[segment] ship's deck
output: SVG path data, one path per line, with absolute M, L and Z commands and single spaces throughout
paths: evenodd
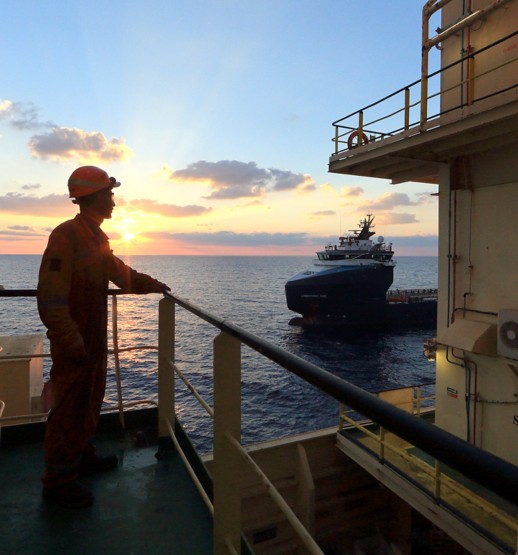
M 212 554 L 212 517 L 195 488 L 179 456 L 173 453 L 158 461 L 155 456 L 157 445 L 147 445 L 146 436 L 140 434 L 136 442 L 134 432 L 104 434 L 96 442 L 100 453 L 117 453 L 120 462 L 118 469 L 82 479 L 83 483 L 91 489 L 95 497 L 93 506 L 86 509 L 65 509 L 42 500 L 40 478 L 43 467 L 42 444 L 40 440 L 0 446 L 0 554 L 9 555 L 102 554 L 123 555 L 146 553 L 175 555 Z

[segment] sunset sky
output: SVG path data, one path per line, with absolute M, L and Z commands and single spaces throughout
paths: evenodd
M 70 173 L 79 165 L 96 164 L 123 183 L 116 191 L 114 218 L 102 224 L 117 254 L 295 254 L 312 256 L 315 251 L 356 225 L 368 211 L 375 215 L 376 231 L 393 244 L 397 255 L 437 254 L 437 187 L 415 183 L 392 185 L 387 181 L 328 174 L 328 159 L 334 148 L 332 122 L 420 78 L 422 1 L 408 0 L 323 0 L 181 0 L 88 0 L 3 0 L 0 6 L 1 87 L 0 96 L 0 254 L 39 254 L 44 250 L 49 232 L 59 223 L 74 216 L 77 210 L 68 197 L 66 185 Z

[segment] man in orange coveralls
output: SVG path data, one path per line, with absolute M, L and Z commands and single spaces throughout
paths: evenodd
M 161 293 L 169 289 L 166 285 L 145 274 L 135 271 L 112 254 L 107 235 L 99 228 L 103 220 L 111 217 L 114 205 L 112 189 L 121 185 L 101 169 L 93 166 L 85 166 L 74 170 L 68 181 L 69 194 L 74 203 L 79 205 L 80 213 L 73 219 L 60 224 L 51 234 L 41 262 L 37 296 L 39 314 L 48 331 L 52 360 L 50 375 L 52 403 L 46 426 L 44 443 L 45 469 L 43 477 L 43 498 L 67 507 L 86 507 L 92 505 L 93 497 L 90 491 L 77 480 L 81 474 L 113 469 L 119 464 L 116 455 L 100 457 L 90 441 L 96 429 L 105 391 L 107 356 L 107 296 L 109 280 L 126 292 L 135 293 Z

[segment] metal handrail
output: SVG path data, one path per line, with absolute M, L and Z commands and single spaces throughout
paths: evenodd
M 163 299 L 183 308 L 281 366 L 377 423 L 384 430 L 390 431 L 426 452 L 436 459 L 440 468 L 441 463 L 445 463 L 503 498 L 515 503 L 518 495 L 517 471 L 515 466 L 434 426 L 395 406 L 304 360 L 235 325 L 226 319 L 218 317 L 188 301 L 167 292 Z M 174 433 L 174 411 L 170 418 L 165 418 L 165 425 L 174 444 L 188 468 L 197 488 L 211 511 L 212 503 L 183 452 Z M 232 438 L 231 443 L 238 447 L 239 456 L 246 459 L 249 465 L 248 456 L 237 438 Z M 10 290 L 8 296 L 35 296 L 35 291 L 16 291 Z M 172 371 L 181 375 L 172 358 L 168 362 Z M 380 450 L 382 457 L 386 445 L 391 448 L 381 437 Z M 295 529 L 299 533 L 299 525 L 291 513 L 287 518 L 295 523 Z M 268 484 L 267 479 L 260 470 L 262 484 Z M 436 484 L 440 483 L 439 474 L 436 473 Z M 112 294 L 123 294 L 120 290 Z M 195 395 L 201 403 L 200 395 Z M 341 414 L 341 420 L 346 415 Z
M 157 345 L 139 345 L 120 348 L 118 344 L 118 322 L 117 295 L 129 294 L 120 289 L 109 289 L 108 293 L 112 298 L 113 302 L 112 307 L 112 325 L 113 349 L 108 349 L 108 354 L 114 355 L 115 374 L 117 393 L 117 410 L 119 414 L 119 418 L 122 428 L 125 428 L 124 410 L 128 407 L 143 404 L 155 403 L 154 401 L 146 399 L 128 403 L 123 401 L 122 394 L 122 388 L 120 376 L 120 368 L 119 353 L 141 350 L 158 350 Z M 26 415 L 19 415 L 8 417 L 2 417 L 3 407 L 0 416 L 0 424 L 9 422 L 45 420 L 48 414 L 47 412 L 41 413 L 33 413 Z M 0 297 L 14 298 L 19 297 L 37 297 L 37 289 L 0 289 Z M 2 362 L 22 360 L 26 360 L 29 358 L 51 358 L 50 353 L 37 353 L 29 355 L 16 355 L 2 356 Z M 102 409 L 103 412 L 115 409 L 108 405 Z
M 177 438 L 173 428 L 173 425 L 170 419 L 165 419 L 165 423 L 169 432 L 169 436 L 173 442 L 176 450 L 179 454 L 196 488 L 213 517 L 214 514 L 214 508 L 213 504 L 200 481 L 187 456 L 181 446 Z
M 216 316 L 192 303 L 170 293 L 165 293 L 164 297 L 237 339 L 259 353 L 278 364 L 339 401 L 343 402 L 395 434 L 453 468 L 461 472 L 469 478 L 513 503 L 518 499 L 518 470 L 515 465 L 462 440 L 446 431 L 415 417 L 341 378 L 251 333 L 223 318 Z
M 463 473 L 467 477 L 514 504 L 518 498 L 518 472 L 516 466 L 493 455 L 382 400 L 374 395 L 271 343 L 247 331 L 224 318 L 218 317 L 190 302 L 170 293 L 165 293 L 163 298 L 180 306 L 224 332 L 338 400 L 342 402 L 398 436 L 426 452 L 436 459 Z M 6 291 L 0 291 L 0 296 L 31 296 L 31 292 L 27 290 L 19 291 L 10 290 L 7 295 L 3 295 Z M 113 294 L 122 294 L 116 290 Z
M 335 144 L 334 155 L 347 149 L 340 150 L 339 145 L 348 142 L 342 138 L 352 131 L 361 128 L 363 132 L 371 135 L 370 139 L 382 138 L 395 135 L 405 130 L 413 128 L 419 125 L 423 126 L 427 123 L 450 112 L 464 108 L 468 105 L 476 103 L 496 95 L 505 93 L 518 87 L 518 83 L 469 101 L 463 100 L 456 106 L 431 115 L 427 114 L 425 120 L 420 119 L 411 123 L 407 120 L 410 109 L 422 104 L 425 99 L 427 103 L 432 99 L 456 88 L 461 87 L 467 83 L 485 76 L 505 66 L 518 61 L 518 56 L 500 64 L 482 73 L 453 85 L 447 89 L 436 92 L 416 101 L 412 104 L 409 100 L 410 91 L 424 80 L 419 79 L 372 103 L 343 117 L 335 120 L 332 124 L 336 131 L 332 140 Z M 518 35 L 517 30 L 481 48 L 463 55 L 453 62 L 425 76 L 426 83 L 454 67 L 460 64 L 472 61 L 481 54 Z M 391 110 L 391 114 L 386 114 L 368 122 L 364 122 L 364 116 L 365 112 L 394 98 L 405 92 L 404 107 Z M 367 126 L 392 117 L 403 112 L 405 113 L 405 125 L 389 131 L 379 131 L 366 128 Z M 356 117 L 358 123 L 351 121 L 351 125 L 343 125 L 348 120 Z M 339 133 L 339 129 L 343 129 L 345 133 Z
M 437 502 L 449 503 L 445 496 L 441 491 L 443 486 L 454 492 L 461 498 L 473 504 L 485 514 L 489 514 L 514 534 L 518 534 L 518 522 L 506 512 L 487 500 L 471 491 L 458 482 L 447 475 L 443 470 L 440 461 L 436 461 L 433 467 L 399 447 L 392 444 L 387 438 L 382 427 L 379 431 L 379 435 L 368 429 L 370 422 L 358 422 L 342 413 L 341 417 L 350 427 L 358 430 L 379 445 L 379 450 L 376 452 L 367 447 L 368 451 L 379 458 L 382 464 L 390 463 L 392 468 L 405 475 L 404 471 L 384 453 L 387 449 L 410 465 L 417 468 L 427 476 L 435 487 L 430 489 L 430 493 Z M 412 476 L 412 480 L 418 480 L 423 487 L 427 488 L 426 483 Z
M 194 386 L 186 377 L 183 373 L 174 362 L 167 358 L 167 362 L 173 370 L 180 378 L 191 392 L 195 398 L 207 413 L 210 417 L 214 418 L 214 410 L 203 398 Z
M 441 429 L 424 422 L 378 398 L 374 395 L 267 341 L 245 330 L 225 319 L 214 315 L 190 302 L 170 293 L 165 293 L 163 297 L 177 304 L 223 331 L 237 338 L 243 343 L 340 401 L 360 412 L 389 430 L 455 469 L 459 470 L 471 479 L 513 503 L 518 499 L 518 471 L 516 466 L 473 445 L 467 443 L 455 436 Z M 0 290 L 0 296 L 12 297 L 35 296 L 37 290 Z M 119 290 L 110 290 L 110 294 L 124 294 Z

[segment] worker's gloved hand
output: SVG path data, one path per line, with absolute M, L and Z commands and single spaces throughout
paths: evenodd
M 163 283 L 158 281 L 159 280 L 154 280 L 154 283 L 150 286 L 149 291 L 151 293 L 163 293 L 167 291 L 171 291 L 170 287 Z
M 170 291 L 171 291 L 171 288 L 166 284 L 159 282 L 160 290 L 160 292 L 165 293 L 163 292 Z
M 66 351 L 69 358 L 75 362 L 81 363 L 87 361 L 87 355 L 83 339 L 80 335 L 74 341 L 74 342 L 67 346 Z

